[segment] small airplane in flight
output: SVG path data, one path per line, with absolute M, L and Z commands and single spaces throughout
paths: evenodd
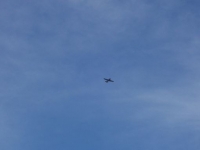
M 114 82 L 115 81 L 111 80 L 111 78 L 108 79 L 104 78 L 104 79 L 106 83 L 110 82 Z

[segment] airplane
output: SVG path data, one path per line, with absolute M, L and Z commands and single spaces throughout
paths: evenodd
M 115 81 L 111 80 L 111 78 L 108 79 L 104 78 L 104 79 L 106 83 L 110 82 L 114 82 Z

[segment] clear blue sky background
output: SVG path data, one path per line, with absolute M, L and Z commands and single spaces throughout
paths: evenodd
M 200 2 L 195 0 L 83 0 L 0 0 L 0 150 L 7 150 L 200 150 L 200 28 Z M 103 77 L 112 78 L 114 83 L 105 83 Z

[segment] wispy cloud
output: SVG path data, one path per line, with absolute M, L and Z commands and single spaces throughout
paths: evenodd
M 147 134 L 152 135 L 152 126 L 162 126 L 162 129 L 177 127 L 199 130 L 199 104 L 199 62 L 199 24 L 198 11 L 193 9 L 192 5 L 188 5 L 189 2 L 177 0 L 155 0 L 150 2 L 134 0 L 117 1 L 113 0 L 94 1 L 90 0 L 45 0 L 28 2 L 24 0 L 12 1 L 0 1 L 0 42 L 1 54 L 0 58 L 1 104 L 1 121 L 0 139 L 8 139 L 8 143 L 30 143 L 36 139 L 41 138 L 34 127 L 39 128 L 45 138 L 50 137 L 48 132 L 57 135 L 59 130 L 52 128 L 51 123 L 60 128 L 59 134 L 67 135 L 60 138 L 61 142 L 70 132 L 67 128 L 72 128 L 75 133 L 73 143 L 80 132 L 84 135 L 88 124 L 95 129 L 96 120 L 106 133 L 97 133 L 104 138 L 108 135 L 108 141 L 115 143 L 110 147 L 116 147 L 116 141 L 122 140 L 121 144 L 133 137 L 142 143 L 142 136 L 138 139 L 134 134 L 138 128 Z M 116 81 L 112 84 L 104 84 L 103 77 L 110 77 Z M 28 133 L 33 134 L 34 137 L 23 137 Z M 79 123 L 86 124 L 81 131 Z M 140 121 L 145 123 L 140 128 Z M 69 141 L 74 137 L 67 137 Z M 10 146 L 5 144 L 6 149 Z M 11 150 L 16 147 L 10 147 Z
M 198 108 L 200 106 L 198 90 L 199 86 L 193 85 L 180 85 L 180 87 L 173 88 L 169 89 L 157 89 L 147 93 L 143 93 L 140 97 L 139 95 L 139 100 L 143 100 L 149 104 L 151 104 L 150 105 L 146 107 L 139 112 L 138 116 L 144 119 L 144 118 L 149 117 L 158 117 L 160 121 L 167 125 L 174 126 L 188 126 L 194 128 L 199 129 L 200 120 L 199 119 L 200 112 Z

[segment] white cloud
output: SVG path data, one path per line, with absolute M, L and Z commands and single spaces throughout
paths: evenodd
M 146 94 L 146 91 L 137 97 L 145 103 L 151 104 L 140 111 L 138 112 L 138 116 L 140 119 L 151 118 L 157 118 L 161 124 L 162 123 L 172 126 L 188 126 L 193 128 L 199 129 L 200 121 L 199 117 L 200 115 L 200 110 L 198 109 L 200 106 L 200 100 L 199 102 L 200 96 L 198 89 L 200 88 L 200 84 L 196 80 L 195 83 L 191 84 L 180 84 L 179 86 L 171 88 L 149 90 Z

